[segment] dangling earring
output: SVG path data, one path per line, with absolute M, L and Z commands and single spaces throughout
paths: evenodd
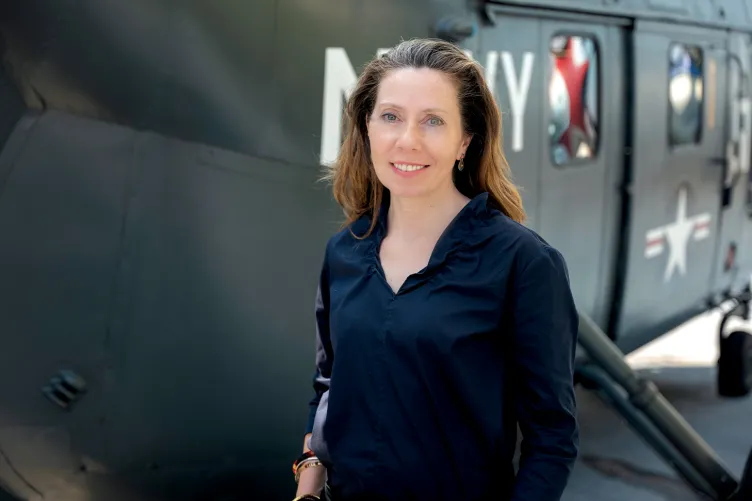
M 460 160 L 459 162 L 458 169 L 460 171 L 462 171 L 464 167 L 464 155 Z

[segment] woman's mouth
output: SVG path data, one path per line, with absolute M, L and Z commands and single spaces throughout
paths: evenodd
M 391 163 L 392 167 L 397 171 L 401 173 L 410 173 L 417 172 L 424 169 L 429 166 L 424 164 L 400 163 Z

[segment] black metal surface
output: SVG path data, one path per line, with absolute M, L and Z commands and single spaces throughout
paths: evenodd
M 9 137 L 26 108 L 21 96 L 11 75 L 8 74 L 8 68 L 4 65 L 0 65 L 0 145 L 5 145 Z M 0 54 L 7 54 L 4 37 L 2 32 L 0 32 Z M 0 191 L 1 193 L 3 182 L 3 174 L 0 170 Z
M 378 49 L 373 43 L 380 38 L 387 47 L 406 33 L 415 36 L 433 36 L 436 20 L 456 13 L 465 14 L 464 3 L 457 0 L 414 0 L 382 3 L 359 0 L 345 3 L 338 0 L 224 0 L 177 2 L 173 0 L 87 0 L 73 4 L 34 0 L 4 2 L 0 9 L 0 25 L 7 41 L 7 63 L 17 76 L 16 80 L 30 107 L 65 110 L 85 116 L 260 157 L 277 159 L 300 165 L 316 164 L 320 139 L 309 132 L 321 127 L 323 46 L 345 46 L 353 60 L 364 61 Z M 302 75 L 316 75 L 316 80 L 300 79 Z
M 8 138 L 25 108 L 15 88 L 5 75 L 0 65 L 0 144 L 5 144 Z

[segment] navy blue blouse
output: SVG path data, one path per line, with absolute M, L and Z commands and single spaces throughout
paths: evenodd
M 332 490 L 345 498 L 366 494 L 392 500 L 474 500 L 557 501 L 561 497 L 578 452 L 579 435 L 573 386 L 573 369 L 578 327 L 578 320 L 563 256 L 534 232 L 487 205 L 487 192 L 474 197 L 458 214 L 439 239 L 426 267 L 406 280 L 396 295 L 386 281 L 379 260 L 379 246 L 386 233 L 386 211 L 382 211 L 374 233 L 360 241 L 344 229 L 332 237 L 327 244 L 316 302 L 317 349 L 314 391 L 306 432 L 313 432 L 311 447 L 326 466 Z M 522 434 L 520 465 L 515 475 L 513 463 L 518 423 Z M 371 220 L 365 216 L 351 225 L 356 235 L 364 234 Z

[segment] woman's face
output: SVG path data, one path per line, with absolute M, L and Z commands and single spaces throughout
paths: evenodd
M 418 69 L 398 69 L 386 75 L 380 83 L 373 113 L 368 123 L 371 156 L 377 177 L 393 196 L 415 197 L 447 192 L 453 188 L 452 171 L 455 163 L 464 153 L 470 141 L 463 133 L 456 87 L 449 77 L 438 71 L 424 68 Z

